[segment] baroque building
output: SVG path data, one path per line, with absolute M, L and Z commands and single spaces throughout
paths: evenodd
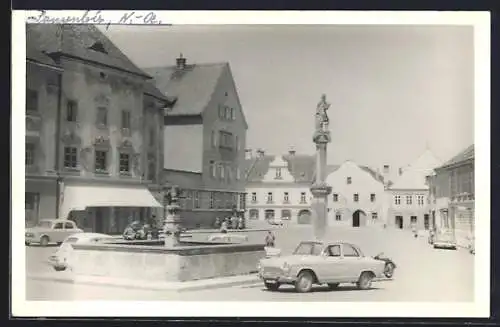
M 246 133 L 248 126 L 229 63 L 191 64 L 181 54 L 174 65 L 147 68 L 143 69 L 153 77 L 156 87 L 163 93 L 176 98 L 174 105 L 167 113 L 164 119 L 163 144 L 164 161 L 161 182 L 165 194 L 172 185 L 178 187 L 181 210 L 181 224 L 186 227 L 204 227 L 213 226 L 216 218 L 232 215 L 245 210 L 245 181 L 242 172 L 245 156 Z
M 29 62 L 34 58 L 27 58 L 29 69 L 27 73 L 27 120 L 38 121 L 41 127 L 38 135 L 29 137 L 32 127 L 27 126 L 26 157 L 26 207 L 34 208 L 29 219 L 34 222 L 42 218 L 72 218 L 84 229 L 98 232 L 121 233 L 127 223 L 134 219 L 144 219 L 151 215 L 150 208 L 158 208 L 158 215 L 163 212 L 161 203 L 148 190 L 159 182 L 160 168 L 163 163 L 163 149 L 157 135 L 162 135 L 164 111 L 174 100 L 165 96 L 150 83 L 151 77 L 134 64 L 106 37 L 93 25 L 74 25 L 32 24 L 27 26 L 27 46 L 37 58 L 45 64 L 44 69 Z M 44 189 L 33 184 L 33 179 L 50 180 Z

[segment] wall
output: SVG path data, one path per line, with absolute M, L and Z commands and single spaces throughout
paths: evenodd
M 384 212 L 384 187 L 383 183 L 376 180 L 367 172 L 363 170 L 353 162 L 347 161 L 336 170 L 327 176 L 326 181 L 328 185 L 332 186 L 332 192 L 328 199 L 328 222 L 330 225 L 339 224 L 351 225 L 353 213 L 358 210 L 362 210 L 366 215 L 367 224 L 376 223 L 383 223 L 385 220 L 383 216 Z M 337 212 L 341 214 L 341 221 L 336 221 L 336 216 Z M 372 218 L 372 213 L 377 212 L 377 218 L 375 222 Z M 358 202 L 354 202 L 354 193 L 358 194 Z M 375 202 L 371 201 L 370 195 L 375 193 Z M 347 184 L 347 177 L 351 177 L 351 184 Z M 334 194 L 338 195 L 338 201 L 334 202 Z
M 39 220 L 44 219 L 51 219 L 56 218 L 56 180 L 26 180 L 25 185 L 26 192 L 38 193 L 40 197 L 38 207 L 38 216 Z
M 164 139 L 163 135 L 164 127 L 163 121 L 164 119 L 163 108 L 165 105 L 158 100 L 145 94 L 143 97 L 144 101 L 143 105 L 145 118 L 143 135 L 147 150 L 143 154 L 146 163 L 145 167 L 145 173 L 146 179 L 150 181 L 154 184 L 158 184 L 160 181 L 160 174 L 163 170 L 164 162 Z
M 244 191 L 245 187 L 244 174 L 244 166 L 246 142 L 246 135 L 247 127 L 245 124 L 242 108 L 239 103 L 237 90 L 228 64 L 223 70 L 211 99 L 203 114 L 203 122 L 204 126 L 203 135 L 203 177 L 204 183 L 207 188 L 232 190 L 237 191 Z M 225 162 L 232 169 L 232 177 L 229 181 L 211 177 L 209 161 Z M 218 135 L 221 130 L 232 133 L 234 137 L 238 136 L 238 147 L 231 150 L 219 148 Z M 235 109 L 235 120 L 229 121 L 219 119 L 219 106 L 228 106 Z M 217 146 L 213 147 L 211 142 L 212 136 L 212 131 L 214 131 L 217 138 Z M 237 178 L 237 169 L 238 167 L 241 175 Z
M 164 128 L 164 169 L 180 170 L 184 171 L 201 173 L 203 169 L 202 151 L 203 147 L 203 125 L 166 125 Z

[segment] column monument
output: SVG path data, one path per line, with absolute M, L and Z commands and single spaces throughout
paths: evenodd
M 316 174 L 314 182 L 310 189 L 313 196 L 312 205 L 311 204 L 312 212 L 313 232 L 316 239 L 320 240 L 324 238 L 327 225 L 327 208 L 328 196 L 332 190 L 331 186 L 327 185 L 326 180 L 327 146 L 331 141 L 330 132 L 328 128 L 329 124 L 329 119 L 327 114 L 330 104 L 326 102 L 326 95 L 323 94 L 320 101 L 317 106 L 316 111 L 315 130 L 313 136 L 313 141 L 316 145 Z
M 165 247 L 174 247 L 179 245 L 180 241 L 180 235 L 181 231 L 180 226 L 180 221 L 181 219 L 179 213 L 180 207 L 178 203 L 178 191 L 176 187 L 172 187 L 167 197 L 166 214 L 164 228 L 164 232 L 165 236 L 164 243 Z

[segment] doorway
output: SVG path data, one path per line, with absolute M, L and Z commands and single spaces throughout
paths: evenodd
M 424 228 L 425 230 L 429 230 L 430 224 L 429 218 L 429 214 L 424 214 Z
M 361 217 L 362 219 L 365 215 L 365 213 L 361 210 L 357 210 L 353 213 L 352 220 L 352 227 L 360 227 L 361 225 Z
M 395 224 L 397 228 L 402 229 L 403 229 L 403 216 L 395 216 Z

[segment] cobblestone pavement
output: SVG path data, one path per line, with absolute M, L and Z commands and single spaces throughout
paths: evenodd
M 170 291 L 129 290 L 121 288 L 70 284 L 57 282 L 27 280 L 27 300 L 133 300 L 142 301 L 146 300 L 197 301 L 203 300 L 210 301 L 290 301 L 457 301 L 473 301 L 474 291 L 474 256 L 463 249 L 454 250 L 442 250 L 434 249 L 427 244 L 425 237 L 415 238 L 407 231 L 364 228 L 356 230 L 329 228 L 327 238 L 346 241 L 357 244 L 364 250 L 366 255 L 374 255 L 382 251 L 398 265 L 393 280 L 374 283 L 373 289 L 366 291 L 359 291 L 349 284 L 343 285 L 337 290 L 331 291 L 318 286 L 309 294 L 296 294 L 291 287 L 284 286 L 277 292 L 268 291 L 260 284 L 178 293 Z M 310 228 L 298 227 L 276 230 L 277 246 L 285 253 L 291 252 L 298 241 L 310 237 Z M 28 272 L 47 271 L 52 268 L 42 262 L 55 248 L 30 247 L 26 249 Z

